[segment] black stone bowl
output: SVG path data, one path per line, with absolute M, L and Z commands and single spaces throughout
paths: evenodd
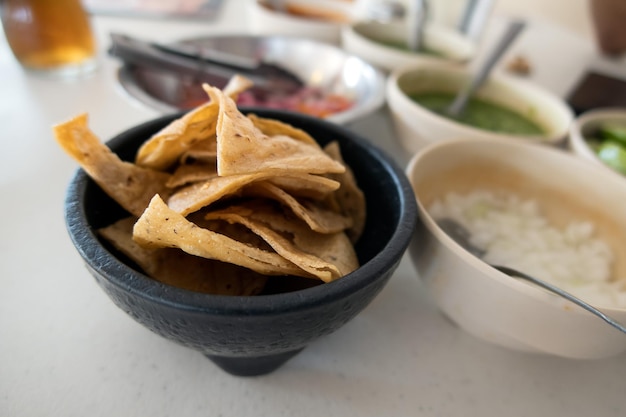
M 127 262 L 124 257 L 99 240 L 94 231 L 128 215 L 111 199 L 80 168 L 70 182 L 66 197 L 65 216 L 69 235 L 91 274 L 116 305 L 137 321 L 159 335 L 201 352 L 228 373 L 236 375 L 258 375 L 272 372 L 313 341 L 338 329 L 364 309 L 385 285 L 401 260 L 416 225 L 417 209 L 413 191 L 404 173 L 389 157 L 367 141 L 341 126 L 299 114 L 257 108 L 245 109 L 261 116 L 278 119 L 305 130 L 323 145 L 332 139 L 339 141 L 344 158 L 351 168 L 367 199 L 367 222 L 362 236 L 355 246 L 361 265 L 357 270 L 331 283 L 286 292 L 253 296 L 221 296 L 198 293 L 158 283 Z M 154 133 L 181 114 L 158 118 L 123 132 L 107 143 L 123 160 L 133 160 L 138 147 Z

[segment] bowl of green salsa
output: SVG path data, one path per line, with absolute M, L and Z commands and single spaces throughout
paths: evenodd
M 569 141 L 570 148 L 575 154 L 595 163 L 600 164 L 626 177 L 626 108 L 598 108 L 586 112 L 580 115 L 571 126 Z
M 541 136 L 544 132 L 543 128 L 529 118 L 514 111 L 484 99 L 476 98 L 470 98 L 463 112 L 457 116 L 446 116 L 445 111 L 455 99 L 455 94 L 451 93 L 433 92 L 428 92 L 424 93 L 417 93 L 408 95 L 412 100 L 425 108 L 463 124 L 498 133 L 534 136 Z
M 471 59 L 475 52 L 475 44 L 457 31 L 450 28 L 434 24 L 427 24 L 424 30 L 424 37 L 423 48 L 417 51 L 410 50 L 406 41 L 407 27 L 403 21 L 391 21 L 387 22 L 373 21 L 358 21 L 342 28 L 341 37 L 342 47 L 347 51 L 386 71 L 390 71 L 403 66 L 420 62 L 428 62 L 449 61 L 457 63 L 462 63 Z
M 449 139 L 499 138 L 505 140 L 523 140 L 534 143 L 561 147 L 566 144 L 570 126 L 574 118 L 572 110 L 560 97 L 528 81 L 502 73 L 494 73 L 470 99 L 461 115 L 453 118 L 445 112 L 461 89 L 469 83 L 472 74 L 468 68 L 446 63 L 421 63 L 396 69 L 388 76 L 386 96 L 396 134 L 403 147 L 412 152 L 417 152 L 429 143 Z

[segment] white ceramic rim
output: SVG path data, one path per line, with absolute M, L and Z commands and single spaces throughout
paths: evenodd
M 453 56 L 440 56 L 424 54 L 418 54 L 387 46 L 362 35 L 358 30 L 359 27 L 374 24 L 379 25 L 388 24 L 380 22 L 358 21 L 349 25 L 345 25 L 342 30 L 342 40 L 344 44 L 357 43 L 362 47 L 370 49 L 373 56 L 382 55 L 405 62 L 422 60 L 436 62 L 448 60 L 458 62 L 464 62 L 470 59 L 475 53 L 475 48 L 473 43 L 456 32 L 444 26 L 433 24 L 428 24 L 425 29 L 425 37 L 441 37 L 454 44 L 456 48 L 450 47 L 449 49 L 455 52 Z M 396 25 L 400 26 L 400 23 L 390 21 L 389 25 Z
M 350 21 L 352 16 L 350 10 L 338 4 L 333 5 L 332 3 L 326 2 L 320 6 L 319 2 L 302 2 L 305 3 L 311 3 L 326 11 L 340 13 L 346 17 L 346 23 L 336 21 L 317 19 L 312 19 L 289 14 L 267 8 L 260 4 L 263 0 L 252 0 L 252 10 L 261 16 L 265 16 L 271 19 L 284 24 L 297 25 L 303 25 L 309 29 L 326 30 L 338 30 Z

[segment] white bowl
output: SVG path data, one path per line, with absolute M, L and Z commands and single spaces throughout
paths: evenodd
M 601 125 L 608 122 L 609 123 L 621 125 L 626 127 L 626 109 L 622 108 L 601 108 L 588 111 L 582 114 L 572 123 L 570 131 L 569 142 L 570 149 L 577 155 L 587 160 L 604 167 L 612 172 L 616 172 L 599 159 L 596 154 L 590 146 L 586 138 L 598 130 Z
M 571 358 L 600 358 L 615 355 L 626 350 L 626 336 L 597 317 L 566 300 L 522 280 L 510 277 L 493 268 L 461 247 L 438 226 L 427 210 L 432 201 L 452 191 L 461 193 L 481 187 L 494 191 L 501 190 L 513 191 L 523 197 L 536 199 L 549 221 L 559 226 L 572 221 L 592 221 L 598 236 L 610 245 L 617 257 L 613 273 L 626 280 L 626 243 L 623 238 L 626 234 L 626 217 L 623 210 L 623 197 L 626 193 L 626 181 L 567 152 L 549 147 L 533 145 L 519 141 L 505 141 L 489 139 L 453 140 L 429 145 L 413 157 L 406 170 L 416 195 L 421 221 L 409 250 L 410 256 L 419 274 L 441 311 L 460 327 L 479 338 L 506 347 L 522 351 L 548 354 Z M 599 306 L 606 313 L 626 325 L 626 309 Z
M 404 22 L 393 21 L 389 22 L 367 21 L 360 21 L 353 24 L 344 26 L 341 33 L 342 45 L 347 51 L 385 70 L 390 71 L 411 64 L 426 62 L 450 61 L 461 63 L 470 60 L 475 52 L 475 45 L 457 31 L 447 27 L 430 24 L 424 29 L 424 44 L 427 49 L 437 53 L 417 53 L 390 46 L 386 43 L 406 43 L 405 35 L 407 30 Z
M 315 1 L 311 0 L 292 0 L 286 1 L 287 6 L 292 7 L 315 10 L 333 17 L 332 20 L 309 18 L 292 14 L 279 10 L 274 10 L 267 6 L 270 0 L 249 0 L 248 9 L 248 14 L 251 32 L 255 34 L 266 35 L 272 35 L 295 36 L 330 43 L 337 45 L 340 43 L 342 25 L 349 23 L 352 19 L 352 11 L 349 3 L 336 1 L 322 0 Z
M 564 145 L 574 116 L 572 111 L 562 99 L 550 92 L 530 82 L 501 73 L 493 73 L 481 88 L 476 92 L 475 96 L 514 111 L 539 125 L 546 133 L 542 137 L 519 136 L 497 133 L 462 124 L 435 113 L 414 102 L 408 95 L 423 92 L 443 92 L 454 93 L 468 83 L 471 76 L 470 69 L 441 62 L 437 63 L 422 63 L 400 68 L 391 73 L 387 81 L 386 96 L 395 130 L 402 146 L 412 153 L 416 152 L 429 143 L 458 138 L 487 138 L 507 140 L 520 139 L 530 142 L 553 145 Z

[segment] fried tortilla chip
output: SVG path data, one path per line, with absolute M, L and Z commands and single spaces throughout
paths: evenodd
M 168 206 L 175 211 L 183 215 L 187 215 L 211 204 L 226 196 L 234 195 L 240 192 L 245 185 L 258 181 L 266 179 L 272 179 L 276 176 L 273 171 L 250 174 L 224 176 L 217 176 L 203 183 L 193 184 L 183 188 L 171 195 L 168 201 Z M 323 177 L 314 175 L 293 173 L 287 176 L 304 184 L 308 184 L 317 188 L 317 190 L 324 190 L 326 194 L 339 188 L 339 182 Z
M 320 174 L 345 172 L 345 166 L 331 158 L 316 145 L 282 135 L 270 137 L 264 134 L 254 126 L 253 122 L 239 111 L 234 101 L 224 94 L 219 89 L 204 84 L 205 89 L 213 101 L 219 103 L 219 114 L 216 128 L 218 156 L 218 172 L 220 176 L 244 174 L 274 170 L 278 171 Z
M 339 207 L 341 213 L 349 217 L 353 220 L 352 226 L 346 229 L 346 233 L 355 244 L 363 232 L 367 215 L 366 211 L 366 202 L 364 194 L 358 185 L 352 171 L 344 161 L 341 152 L 340 147 L 338 142 L 332 141 L 324 147 L 324 151 L 334 159 L 340 162 L 346 167 L 346 171 L 341 174 L 332 174 L 328 176 L 340 182 L 341 186 L 337 192 L 332 196 Z
M 146 168 L 139 167 L 131 163 L 123 161 L 104 144 L 89 128 L 86 114 L 82 114 L 64 123 L 54 126 L 53 130 L 57 141 L 61 146 L 87 173 L 106 193 L 131 214 L 139 217 L 152 197 L 158 193 L 166 196 L 170 193 L 165 184 L 170 178 L 169 174 Z
M 87 115 L 81 115 L 54 128 L 57 140 L 64 150 L 74 158 L 100 187 L 133 216 L 98 230 L 99 235 L 155 280 L 184 289 L 213 294 L 236 295 L 253 295 L 265 291 L 275 292 L 286 281 L 309 288 L 309 283 L 330 282 L 355 270 L 360 265 L 353 245 L 364 230 L 366 211 L 365 199 L 352 172 L 343 160 L 338 143 L 332 142 L 323 149 L 307 132 L 281 121 L 240 113 L 234 101 L 239 93 L 251 87 L 250 80 L 236 75 L 223 91 L 205 84 L 207 102 L 173 121 L 151 137 L 139 148 L 134 163 L 124 162 L 94 135 L 87 126 Z M 269 276 L 275 276 L 264 290 Z
M 340 276 L 344 276 L 356 270 L 359 266 L 359 262 L 352 243 L 344 231 L 330 234 L 318 234 L 313 236 L 308 236 L 304 234 L 294 233 L 294 244 L 302 250 L 315 255 L 324 260 L 331 263 L 337 267 L 340 272 Z
M 262 291 L 267 280 L 267 276 L 256 273 L 248 269 L 230 264 L 190 255 L 178 249 L 170 248 L 145 248 L 137 244 L 132 238 L 132 231 L 137 218 L 129 217 L 98 230 L 98 234 L 139 266 L 147 275 L 160 282 L 180 288 L 205 293 L 219 295 L 248 296 L 257 294 Z
M 317 277 L 325 282 L 329 282 L 341 276 L 341 274 L 337 267 L 331 263 L 325 261 L 318 257 L 300 250 L 289 238 L 273 230 L 258 218 L 264 216 L 252 216 L 254 210 L 246 208 L 241 207 L 229 207 L 228 209 L 211 212 L 206 215 L 206 219 L 219 219 L 243 225 L 262 238 L 280 255 L 297 265 L 304 270 Z
M 216 126 L 220 109 L 218 100 L 212 100 L 190 111 L 180 118 L 176 119 L 154 135 L 139 148 L 136 158 L 136 163 L 141 166 L 161 170 L 165 170 L 177 161 L 183 153 L 201 141 L 215 141 Z M 240 75 L 232 78 L 222 93 L 228 96 L 236 96 L 252 86 L 251 81 Z
M 205 141 L 200 141 L 193 145 L 181 155 L 179 162 L 181 164 L 186 164 L 198 162 L 203 163 L 211 163 L 216 164 L 217 160 L 217 142 L 213 140 L 209 140 Z
M 294 197 L 299 197 L 312 199 L 321 201 L 328 198 L 330 194 L 339 189 L 340 183 L 327 177 L 307 174 L 303 174 L 300 176 L 279 176 L 270 178 L 265 181 L 277 186 Z M 325 181 L 330 181 L 327 185 Z
M 187 113 L 181 118 L 176 119 L 154 135 L 139 148 L 136 158 L 137 165 L 160 170 L 165 170 L 176 162 L 183 153 L 199 141 L 215 140 L 215 130 L 219 108 L 217 103 L 209 102 Z
M 268 136 L 288 136 L 303 142 L 309 143 L 315 146 L 319 147 L 318 143 L 309 134 L 302 130 L 291 125 L 275 119 L 262 118 L 254 114 L 248 114 L 247 116 L 253 123 L 255 127 L 259 129 L 262 133 Z
M 279 202 L 290 209 L 295 215 L 306 223 L 313 230 L 320 233 L 335 233 L 340 232 L 352 226 L 352 219 L 330 210 L 322 206 L 320 202 L 317 202 L 306 199 L 299 200 L 272 183 L 262 181 L 248 185 L 243 191 L 243 196 L 252 196 L 268 198 Z
M 213 178 L 217 177 L 217 169 L 215 164 L 194 163 L 192 164 L 179 165 L 166 184 L 170 188 L 178 188 L 192 183 L 205 182 Z
M 242 224 L 249 228 L 260 236 L 280 254 L 305 270 L 316 276 L 325 282 L 329 282 L 342 276 L 358 268 L 358 260 L 351 243 L 343 232 L 338 233 L 324 234 L 313 231 L 302 221 L 294 217 L 286 216 L 284 212 L 260 200 L 256 200 L 236 206 L 231 206 L 225 209 L 206 213 L 206 219 L 221 219 Z
M 226 236 L 198 226 L 168 207 L 157 194 L 151 201 L 148 207 L 136 223 L 133 229 L 133 239 L 141 246 L 147 248 L 157 248 L 172 247 L 179 248 L 189 254 L 242 266 L 265 275 L 293 275 L 307 277 L 312 276 L 294 264 L 276 253 L 262 250 L 245 244 Z

